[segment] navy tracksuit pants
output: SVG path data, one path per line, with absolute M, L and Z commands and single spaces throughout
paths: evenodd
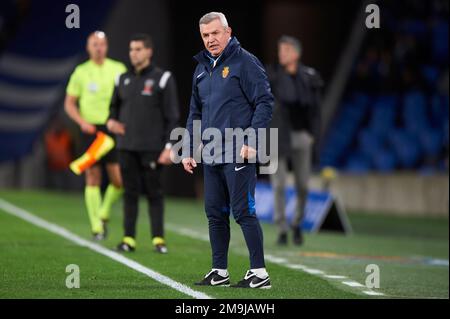
M 229 217 L 231 212 L 236 222 L 240 225 L 249 251 L 250 263 L 250 268 L 265 268 L 263 246 L 263 233 L 256 215 L 254 197 L 256 182 L 256 164 L 238 164 L 204 165 L 205 208 L 209 226 L 209 234 L 212 251 L 212 268 L 226 269 L 228 260 L 228 252 L 230 237 L 230 226 Z

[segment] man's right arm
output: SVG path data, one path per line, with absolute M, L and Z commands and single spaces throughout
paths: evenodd
M 115 134 L 124 135 L 125 133 L 125 127 L 123 123 L 119 122 L 119 117 L 120 107 L 122 102 L 120 96 L 120 76 L 116 79 L 116 83 L 111 100 L 110 105 L 110 110 L 109 117 L 106 124 L 109 131 Z
M 189 134 L 189 139 L 185 139 L 185 141 L 183 144 L 183 157 L 193 157 L 193 147 L 194 125 L 193 126 L 194 120 L 201 120 L 201 113 L 202 108 L 200 98 L 198 94 L 198 90 L 196 84 L 196 76 L 197 72 L 194 72 L 191 100 L 190 101 L 190 109 L 189 114 L 186 125 L 186 128 Z M 196 132 L 199 133 L 201 132 Z
M 95 126 L 91 124 L 84 120 L 80 114 L 78 107 L 78 100 L 81 95 L 82 87 L 82 81 L 81 81 L 78 67 L 72 74 L 68 83 L 66 91 L 66 95 L 64 103 L 65 110 L 69 117 L 78 124 L 83 132 L 89 134 L 94 134 L 96 130 Z
M 96 130 L 95 126 L 89 123 L 81 117 L 77 105 L 78 97 L 67 94 L 66 95 L 64 104 L 65 110 L 69 117 L 78 124 L 83 132 L 89 134 L 93 134 L 97 131 Z
M 189 115 L 187 121 L 186 126 L 189 136 L 184 138 L 183 145 L 182 157 L 183 157 L 182 163 L 186 171 L 192 174 L 194 169 L 197 165 L 197 164 L 194 158 L 194 148 L 193 144 L 194 128 L 194 120 L 201 120 L 201 112 L 202 108 L 196 84 L 197 76 L 198 72 L 194 72 L 192 88 L 192 93 L 190 103 L 190 108 Z

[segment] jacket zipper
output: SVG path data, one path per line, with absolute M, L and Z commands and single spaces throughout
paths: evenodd
M 211 125 L 210 120 L 211 107 L 211 103 L 212 85 L 212 77 L 213 69 L 211 69 L 211 71 L 209 73 L 210 78 L 209 83 L 209 88 L 208 105 L 208 123 L 209 127 Z

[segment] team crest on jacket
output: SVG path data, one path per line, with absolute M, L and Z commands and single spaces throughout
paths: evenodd
M 142 95 L 146 95 L 148 96 L 152 95 L 153 91 L 154 81 L 153 79 L 147 79 L 144 84 L 144 88 L 141 93 Z
M 229 67 L 227 66 L 225 66 L 222 71 L 222 77 L 225 78 L 228 76 L 229 72 Z

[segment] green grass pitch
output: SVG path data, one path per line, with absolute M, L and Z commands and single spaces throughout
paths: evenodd
M 215 298 L 449 298 L 449 256 L 448 219 L 390 217 L 374 214 L 349 214 L 354 233 L 347 236 L 331 233 L 306 234 L 305 245 L 299 248 L 292 245 L 281 248 L 275 245 L 276 231 L 273 225 L 263 224 L 265 247 L 265 253 L 268 257 L 267 266 L 273 286 L 272 290 L 244 290 L 220 287 L 197 287 L 192 284 L 201 278 L 210 268 L 210 247 L 207 238 L 207 223 L 201 202 L 168 198 L 166 202 L 166 235 L 169 251 L 168 255 L 159 255 L 152 250 L 150 236 L 146 201 L 141 201 L 138 225 L 137 248 L 135 253 L 125 254 L 131 259 L 172 279 Z M 77 245 L 61 237 L 8 214 L 0 208 L 0 298 L 192 298 L 126 266 L 86 248 Z M 86 239 L 91 239 L 82 194 L 2 190 L 0 194 L 1 198 L 39 217 L 56 224 Z M 232 283 L 241 279 L 248 267 L 248 257 L 243 237 L 238 226 L 233 221 L 229 258 L 229 270 Z M 117 203 L 111 215 L 110 236 L 101 245 L 112 250 L 122 237 L 122 219 L 121 204 Z M 371 289 L 383 296 L 365 295 L 366 287 L 348 285 L 342 282 L 356 282 L 364 285 L 369 274 L 364 271 L 369 263 L 378 265 L 380 272 L 380 288 Z M 65 270 L 68 264 L 77 264 L 80 268 L 80 289 L 68 289 L 65 284 L 67 274 Z

